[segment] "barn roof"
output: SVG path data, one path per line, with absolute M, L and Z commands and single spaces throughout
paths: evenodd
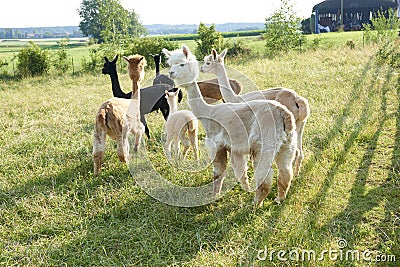
M 343 8 L 349 10 L 349 9 L 354 10 L 377 10 L 381 8 L 381 7 L 385 10 L 389 8 L 398 8 L 398 0 L 343 0 Z M 337 13 L 340 8 L 341 4 L 341 0 L 327 0 L 318 4 L 313 7 L 313 11 L 317 10 L 321 13 Z

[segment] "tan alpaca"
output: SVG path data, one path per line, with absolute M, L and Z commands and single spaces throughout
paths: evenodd
M 97 114 L 94 129 L 93 153 L 94 169 L 94 174 L 96 175 L 100 173 L 101 168 L 105 153 L 106 135 L 117 142 L 117 154 L 120 160 L 125 163 L 128 162 L 129 152 L 129 145 L 128 136 L 131 132 L 135 137 L 135 146 L 134 150 L 137 151 L 140 143 L 141 137 L 144 131 L 144 127 L 140 120 L 140 115 L 137 111 L 140 106 L 139 103 L 140 98 L 139 83 L 143 80 L 145 61 L 144 57 L 140 60 L 135 56 L 136 62 L 129 57 L 127 59 L 130 64 L 129 65 L 130 77 L 137 80 L 132 80 L 133 84 L 133 91 L 132 93 L 133 99 L 111 98 L 104 102 L 100 107 Z M 141 66 L 137 67 L 131 66 L 131 62 Z
M 167 158 L 171 160 L 171 145 L 174 140 L 175 154 L 179 156 L 180 150 L 180 142 L 181 140 L 184 147 L 182 154 L 183 158 L 186 156 L 188 148 L 192 145 L 194 154 L 194 157 L 197 162 L 198 158 L 198 140 L 197 136 L 198 132 L 198 122 L 196 118 L 191 111 L 187 110 L 178 110 L 178 103 L 177 96 L 180 91 L 172 92 L 165 91 L 166 95 L 165 98 L 166 98 L 170 108 L 170 112 L 169 116 L 165 125 L 166 135 L 167 135 L 165 147 Z
M 186 88 L 188 95 L 188 102 L 195 116 L 201 121 L 206 133 L 206 143 L 213 163 L 214 193 L 219 195 L 225 175 L 227 160 L 227 152 L 229 152 L 232 167 L 237 178 L 245 190 L 249 189 L 247 173 L 247 164 L 245 156 L 249 154 L 254 158 L 254 178 L 256 182 L 256 190 L 254 201 L 255 205 L 261 205 L 271 189 L 273 175 L 272 164 L 275 159 L 279 169 L 278 183 L 278 195 L 275 201 L 279 202 L 286 198 L 293 174 L 292 165 L 296 149 L 296 140 L 295 123 L 293 115 L 287 108 L 276 101 L 262 100 L 250 101 L 246 103 L 226 103 L 215 105 L 209 105 L 203 99 L 196 81 L 198 74 L 198 63 L 194 55 L 189 50 L 185 45 L 180 49 L 170 52 L 164 48 L 163 53 L 169 56 L 168 63 L 171 67 L 169 73 L 176 84 Z
M 212 53 L 204 58 L 205 63 L 201 67 L 201 71 L 205 73 L 212 73 L 217 75 L 217 77 L 221 93 L 225 101 L 235 103 L 245 102 L 255 100 L 275 100 L 287 107 L 289 111 L 291 111 L 294 116 L 296 122 L 297 142 L 297 151 L 295 159 L 295 170 L 294 174 L 298 175 L 300 170 L 301 164 L 304 157 L 302 146 L 302 137 L 307 119 L 310 113 L 310 110 L 308 100 L 300 96 L 293 90 L 285 88 L 275 88 L 264 90 L 251 92 L 246 94 L 240 95 L 235 94 L 230 85 L 227 81 L 228 79 L 224 63 L 224 58 L 227 52 L 226 48 L 219 56 L 216 51 L 217 50 L 212 49 Z

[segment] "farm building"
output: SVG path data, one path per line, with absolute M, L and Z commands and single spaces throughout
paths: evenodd
M 343 27 L 345 31 L 354 30 L 360 30 L 363 23 L 370 23 L 370 20 L 374 13 L 375 13 L 381 9 L 385 11 L 389 9 L 394 9 L 398 15 L 399 13 L 399 8 L 400 0 L 326 0 L 314 6 L 312 11 L 317 19 L 318 19 L 315 24 L 315 32 L 319 32 L 336 31 L 341 25 L 341 19 L 343 20 Z M 343 17 L 341 18 L 341 11 L 343 13 Z

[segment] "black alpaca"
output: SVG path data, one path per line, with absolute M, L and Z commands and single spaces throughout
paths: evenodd
M 155 63 L 156 71 L 156 76 L 154 80 L 153 81 L 153 85 L 160 84 L 168 84 L 172 86 L 173 87 L 175 86 L 173 80 L 169 78 L 169 76 L 164 74 L 160 74 L 160 70 L 161 54 L 154 54 L 156 55 L 150 54 L 153 58 Z
M 152 112 L 158 110 L 160 110 L 165 120 L 167 120 L 169 113 L 169 106 L 167 101 L 165 98 L 165 89 L 174 93 L 177 89 L 168 84 L 159 84 L 141 89 L 140 95 L 140 107 L 141 121 L 145 127 L 145 132 L 148 138 L 150 138 L 150 135 L 144 115 Z M 107 57 L 104 58 L 105 60 L 104 66 L 101 73 L 110 75 L 112 86 L 113 95 L 114 97 L 130 99 L 133 92 L 125 93 L 122 91 L 119 83 L 116 65 L 116 63 L 119 55 L 116 55 L 112 61 L 109 61 Z M 182 94 L 180 90 L 178 97 L 179 103 L 182 99 Z

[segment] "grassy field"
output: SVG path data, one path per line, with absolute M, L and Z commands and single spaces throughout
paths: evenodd
M 293 52 L 274 60 L 260 58 L 227 60 L 227 66 L 240 72 L 260 89 L 277 86 L 291 87 L 309 100 L 312 112 L 305 129 L 304 142 L 305 157 L 300 175 L 294 179 L 286 201 L 279 206 L 272 201 L 277 194 L 275 177 L 274 188 L 261 208 L 255 210 L 251 204 L 253 195 L 242 190 L 238 185 L 220 200 L 204 206 L 188 208 L 170 206 L 153 199 L 141 189 L 127 167 L 120 163 L 116 155 L 114 142 L 109 141 L 103 172 L 100 176 L 94 178 L 91 154 L 94 116 L 101 103 L 112 95 L 109 77 L 102 75 L 87 75 L 29 78 L 16 81 L 0 81 L 0 153 L 3 157 L 0 161 L 0 266 L 334 266 L 399 266 L 400 256 L 400 81 L 397 71 L 377 64 L 374 59 L 375 48 L 358 46 L 353 51 L 344 45 L 337 48 L 311 50 L 301 53 Z M 197 171 L 185 171 L 167 162 L 162 150 L 163 126 L 164 122 L 160 113 L 147 116 L 152 139 L 146 140 L 146 151 L 154 167 L 161 175 L 178 184 L 193 185 L 211 182 L 211 167 L 207 166 Z M 120 81 L 125 92 L 131 87 L 127 74 L 120 74 Z M 203 132 L 199 142 L 205 142 Z

